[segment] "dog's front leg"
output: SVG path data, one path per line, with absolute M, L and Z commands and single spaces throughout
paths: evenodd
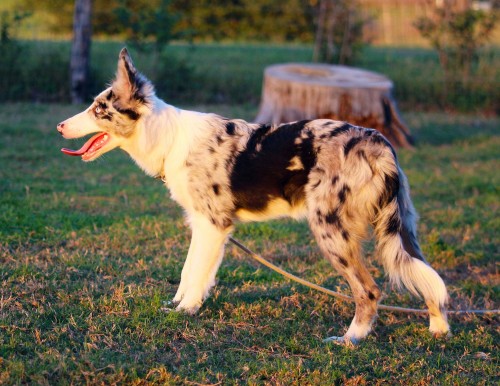
M 192 259 L 193 254 L 195 250 L 194 246 L 196 238 L 192 237 L 188 252 L 181 274 L 181 280 L 177 291 L 172 301 L 175 303 L 179 303 L 181 302 L 188 287 L 188 280 Z
M 215 276 L 223 257 L 224 249 L 224 245 L 232 228 L 220 229 L 214 225 L 206 218 L 202 216 L 191 217 L 192 239 L 188 254 L 181 276 L 181 282 L 178 291 L 174 300 L 181 301 L 177 307 L 177 311 L 183 311 L 193 314 L 200 308 L 203 301 L 208 295 L 211 288 L 215 283 Z

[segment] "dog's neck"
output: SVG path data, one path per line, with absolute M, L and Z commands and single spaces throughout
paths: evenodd
M 208 114 L 182 110 L 167 104 L 156 96 L 151 112 L 146 115 L 138 122 L 139 126 L 130 141 L 126 142 L 122 147 L 148 175 L 168 180 L 169 172 L 184 166 L 187 157 L 191 148 L 196 145 L 197 140 L 207 132 L 205 129 L 208 122 Z

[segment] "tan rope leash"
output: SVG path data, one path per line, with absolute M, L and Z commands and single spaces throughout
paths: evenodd
M 230 236 L 229 240 L 235 245 L 260 263 L 291 280 L 295 281 L 301 284 L 324 293 L 343 300 L 345 301 L 354 302 L 354 298 L 343 294 L 320 286 L 291 274 L 270 262 L 265 259 L 248 248 Z M 377 309 L 396 312 L 420 314 L 428 314 L 427 310 L 399 307 L 379 304 Z M 500 314 L 500 310 L 450 310 L 446 312 L 449 314 Z

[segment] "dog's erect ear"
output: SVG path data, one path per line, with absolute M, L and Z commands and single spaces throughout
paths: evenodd
M 112 84 L 113 93 L 117 100 L 113 103 L 123 109 L 139 109 L 143 106 L 149 106 L 152 102 L 154 94 L 154 88 L 150 81 L 136 69 L 126 48 L 123 48 L 119 55 L 116 77 Z
M 115 95 L 119 95 L 121 97 L 126 100 L 131 100 L 137 90 L 139 85 L 137 83 L 139 74 L 132 61 L 127 49 L 124 48 L 120 51 L 117 69 L 116 78 L 113 84 L 113 88 L 115 92 Z

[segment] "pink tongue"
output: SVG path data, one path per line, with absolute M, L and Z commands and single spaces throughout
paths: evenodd
M 91 137 L 79 150 L 75 150 L 64 148 L 60 150 L 65 154 L 73 156 L 78 156 L 84 154 L 97 139 L 102 136 L 106 134 L 101 132 Z

